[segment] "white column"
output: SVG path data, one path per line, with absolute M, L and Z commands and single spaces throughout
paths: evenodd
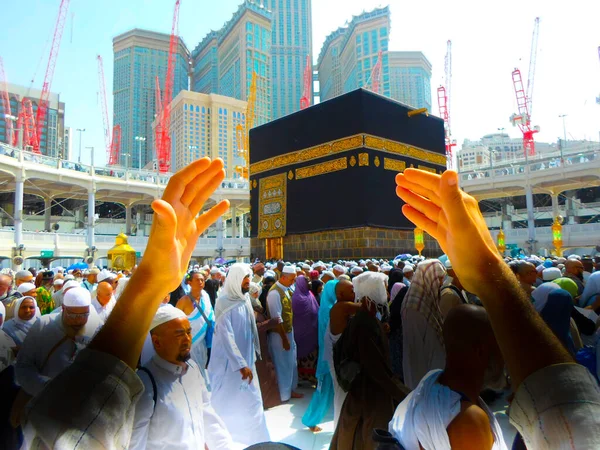
M 237 227 L 236 223 L 237 215 L 237 209 L 235 206 L 231 206 L 232 223 L 231 232 L 231 237 L 235 239 L 237 236 Z
M 242 214 L 240 217 L 240 238 L 244 238 L 245 219 L 245 214 Z
M 221 216 L 219 218 L 216 223 L 217 239 L 217 249 L 222 249 L 223 247 L 223 237 L 224 222 Z M 221 256 L 221 254 L 218 255 Z
M 52 199 L 49 197 L 44 197 L 44 227 L 45 231 L 51 231 L 51 207 Z
M 23 206 L 24 184 L 24 178 L 20 172 L 16 177 L 15 191 L 14 226 L 14 235 L 15 245 L 17 248 L 22 244 L 23 222 Z M 20 269 L 21 265 L 14 268 L 16 269 Z
M 553 214 L 553 218 L 555 218 L 560 214 L 559 209 L 558 194 L 552 193 L 551 194 L 552 208 Z
M 132 232 L 132 206 L 130 205 L 125 205 L 126 221 L 126 226 L 125 235 L 130 236 Z
M 528 231 L 529 241 L 531 242 L 532 246 L 531 250 L 533 251 L 533 243 L 536 239 L 535 221 L 534 210 L 534 205 L 532 187 L 528 184 L 526 187 L 526 201 L 527 209 Z
M 93 188 L 88 191 L 88 214 L 87 237 L 87 244 L 88 248 L 94 247 L 94 239 L 95 205 L 95 189 Z

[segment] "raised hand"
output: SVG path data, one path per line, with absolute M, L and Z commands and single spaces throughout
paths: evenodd
M 470 292 L 477 293 L 478 281 L 488 265 L 496 263 L 501 259 L 475 199 L 459 189 L 457 172 L 447 170 L 442 176 L 415 169 L 408 169 L 403 173 L 396 176 L 396 193 L 407 204 L 402 207 L 403 214 L 418 227 L 425 231 L 438 241 L 442 249 L 452 261 L 453 267 L 465 288 Z
M 144 265 L 144 274 L 150 271 L 153 282 L 164 283 L 170 292 L 176 288 L 185 274 L 193 251 L 199 236 L 229 208 L 229 202 L 225 199 L 198 217 L 197 217 L 206 201 L 221 183 L 225 176 L 223 160 L 203 158 L 194 162 L 171 177 L 162 198 L 153 202 L 152 207 L 155 213 L 150 235 L 141 265 Z

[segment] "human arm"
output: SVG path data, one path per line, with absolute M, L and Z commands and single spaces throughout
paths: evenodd
M 147 373 L 143 371 L 136 371 L 137 375 L 142 381 L 144 385 L 144 392 L 140 397 L 135 407 L 135 412 L 133 422 L 133 426 L 131 438 L 128 450 L 143 450 L 146 448 L 151 421 L 155 408 L 153 396 L 154 394 L 154 388 Z
M 122 293 L 121 298 L 101 330 L 90 344 L 89 348 L 113 355 L 126 363 L 132 368 L 136 367 L 146 334 L 160 303 L 165 296 L 177 288 L 187 269 L 190 257 L 200 234 L 220 217 L 229 207 L 228 201 L 222 201 L 206 212 L 198 216 L 205 202 L 220 185 L 224 178 L 223 161 L 219 159 L 212 161 L 207 158 L 202 158 L 189 165 L 171 177 L 162 198 L 153 202 L 154 218 L 144 257 Z
M 567 351 L 535 311 L 527 295 L 520 286 L 514 274 L 501 258 L 480 211 L 476 200 L 459 189 L 457 173 L 447 170 L 442 176 L 414 169 L 408 169 L 396 177 L 396 194 L 407 203 L 401 209 L 406 217 L 436 239 L 453 264 L 454 269 L 466 290 L 475 294 L 481 299 L 487 311 L 496 337 L 516 389 L 528 376 L 550 365 L 574 362 Z
M 188 296 L 184 296 L 177 301 L 176 308 L 182 310 L 185 314 L 189 316 L 192 312 L 194 308 L 193 304 Z
M 267 306 L 269 315 L 272 319 L 277 318 L 279 321 L 278 325 L 272 328 L 281 338 L 282 340 L 284 350 L 289 351 L 291 347 L 288 337 L 283 325 L 282 314 L 282 305 L 279 292 L 273 289 L 267 294 Z
M 42 338 L 41 333 L 41 325 L 40 321 L 36 321 L 29 331 L 17 355 L 15 370 L 16 381 L 27 394 L 34 396 L 41 392 L 50 379 L 49 377 L 42 375 L 39 367 L 42 363 L 39 351 L 39 343 Z
M 452 450 L 492 450 L 494 443 L 494 437 L 492 433 L 489 419 L 485 411 L 484 412 L 478 405 L 471 404 L 461 411 L 452 421 L 446 429 Z

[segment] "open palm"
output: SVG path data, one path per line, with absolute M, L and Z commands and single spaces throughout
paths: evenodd
M 154 218 L 150 235 L 142 263 L 151 271 L 154 282 L 165 283 L 171 292 L 178 286 L 188 267 L 189 261 L 199 236 L 229 208 L 229 202 L 225 199 L 198 217 L 200 212 L 206 201 L 220 185 L 225 176 L 223 160 L 203 158 L 191 164 L 171 177 L 162 198 L 153 202 Z

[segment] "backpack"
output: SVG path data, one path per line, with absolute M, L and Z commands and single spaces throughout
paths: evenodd
M 145 367 L 139 366 L 137 367 L 138 371 L 142 371 L 146 373 L 148 376 L 151 382 L 153 390 L 153 400 L 154 404 L 153 411 L 151 418 L 152 417 L 155 411 L 157 402 L 157 385 L 155 379 L 150 370 Z

